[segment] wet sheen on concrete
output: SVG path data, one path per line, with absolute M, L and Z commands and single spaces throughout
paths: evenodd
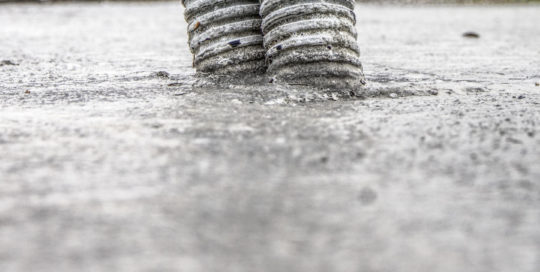
M 539 80 L 540 8 L 536 6 L 428 7 L 420 8 L 357 6 L 359 41 L 368 84 L 366 97 L 341 98 L 331 92 L 315 93 L 292 86 L 281 86 L 263 82 L 257 87 L 225 84 L 217 89 L 194 77 L 180 3 L 113 4 L 1 5 L 0 13 L 0 271 L 466 271 L 540 271 L 540 195 Z M 472 30 L 481 36 L 476 39 L 461 36 Z

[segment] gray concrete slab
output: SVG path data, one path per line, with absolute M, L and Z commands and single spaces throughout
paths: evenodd
M 540 6 L 392 7 L 358 6 L 358 30 L 368 84 L 366 98 L 343 99 L 298 88 L 262 84 L 252 87 L 235 84 L 210 88 L 194 79 L 180 3 L 112 4 L 2 5 L 0 9 L 0 142 L 0 271 L 491 271 L 540 271 L 540 106 L 540 48 Z M 461 37 L 466 30 L 480 33 L 479 40 Z

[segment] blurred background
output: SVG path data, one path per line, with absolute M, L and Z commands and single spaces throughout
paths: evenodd
M 521 3 L 540 2 L 540 0 L 357 0 L 357 2 L 362 3 L 369 3 L 392 4 L 455 4 L 484 4 L 497 3 L 504 4 L 517 3 Z M 0 0 L 0 3 L 27 2 L 38 2 L 42 3 L 61 2 L 150 2 L 155 0 L 108 0 L 104 1 L 96 0 Z M 179 1 L 177 0 L 156 0 L 158 1 Z

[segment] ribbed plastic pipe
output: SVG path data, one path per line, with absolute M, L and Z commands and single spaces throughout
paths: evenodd
M 194 56 L 193 65 L 199 73 L 228 74 L 260 73 L 265 71 L 265 51 L 263 47 L 263 37 L 261 31 L 261 18 L 259 14 L 260 5 L 259 0 L 181 0 L 185 8 L 185 18 L 188 24 L 189 47 Z
M 266 58 L 269 74 L 281 81 L 294 84 L 336 88 L 357 89 L 365 83 L 360 57 L 360 52 L 357 42 L 356 19 L 354 11 L 355 0 L 261 0 L 260 13 L 263 19 L 262 26 L 264 37 L 264 45 L 267 51 Z

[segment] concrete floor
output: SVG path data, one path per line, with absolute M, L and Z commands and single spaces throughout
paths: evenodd
M 540 6 L 399 7 L 364 5 L 357 8 L 364 66 L 369 83 L 365 98 L 340 99 L 331 95 L 269 84 L 252 87 L 234 84 L 215 88 L 194 80 L 180 3 L 0 5 L 0 271 L 411 271 L 510 271 L 531 272 L 540 271 L 540 86 Z M 480 33 L 479 40 L 461 37 L 466 30 Z M 169 77 L 157 76 L 158 71 L 168 71 Z

